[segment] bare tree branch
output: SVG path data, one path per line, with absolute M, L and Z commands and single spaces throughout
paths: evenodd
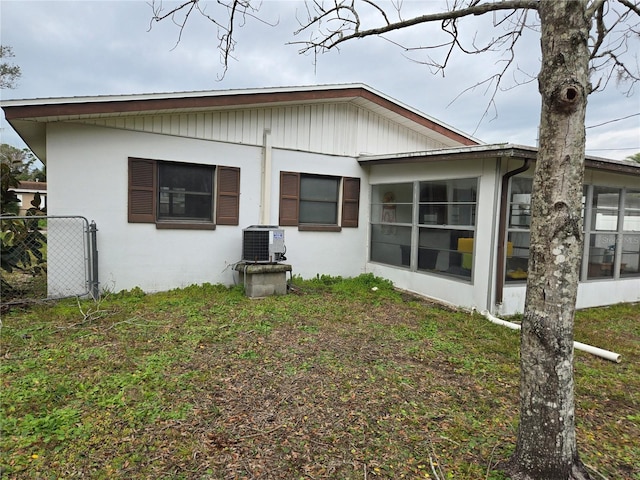
M 498 44 L 510 39 L 509 44 L 503 48 L 507 54 L 507 58 L 501 61 L 503 65 L 499 72 L 486 79 L 479 82 L 472 86 L 465 89 L 452 100 L 449 104 L 450 105 L 456 101 L 462 96 L 467 93 L 475 90 L 482 85 L 486 85 L 485 95 L 491 90 L 490 99 L 472 134 L 476 133 L 482 123 L 487 117 L 490 111 L 494 111 L 494 118 L 497 118 L 497 109 L 495 103 L 495 99 L 499 91 L 508 90 L 516 87 L 506 88 L 502 87 L 504 77 L 513 64 L 516 56 L 515 47 L 518 40 L 521 36 L 527 24 L 526 18 L 527 10 L 520 12 L 520 17 L 516 22 L 515 29 L 508 35 L 503 35 L 483 49 L 468 53 L 482 53 Z M 533 81 L 537 77 L 530 77 L 527 82 L 516 81 L 516 86 Z
M 587 8 L 586 13 L 587 18 L 590 18 L 594 16 L 596 11 L 600 9 L 603 4 L 608 0 L 594 0 L 593 4 Z
M 592 43 L 590 47 L 590 68 L 592 80 L 597 82 L 591 87 L 591 91 L 603 90 L 614 77 L 619 85 L 625 83 L 629 85 L 624 94 L 629 95 L 633 92 L 636 83 L 640 82 L 640 70 L 637 55 L 635 55 L 635 65 L 632 65 L 629 59 L 623 60 L 622 57 L 627 55 L 631 50 L 629 42 L 640 36 L 640 19 L 634 19 L 633 15 L 637 13 L 638 7 L 628 8 L 624 0 L 618 2 L 624 6 L 623 12 L 614 10 L 609 3 L 601 3 L 593 15 L 595 26 L 595 38 L 592 34 Z
M 523 13 L 540 8 L 541 0 L 452 0 L 445 10 L 404 19 L 402 0 L 392 0 L 388 3 L 372 0 L 305 0 L 306 18 L 298 18 L 300 26 L 294 33 L 295 38 L 307 33 L 309 37 L 288 43 L 300 46 L 299 53 L 314 55 L 316 64 L 318 55 L 332 49 L 338 49 L 342 43 L 352 39 L 376 36 L 398 46 L 411 61 L 425 64 L 434 73 L 444 73 L 456 51 L 467 54 L 505 51 L 506 57 L 498 61 L 500 65 L 499 72 L 464 91 L 474 90 L 481 85 L 491 85 L 492 96 L 482 118 L 485 119 L 493 103 L 494 96 L 501 90 L 508 71 L 514 64 L 516 43 L 526 29 L 537 29 L 537 25 L 527 24 L 532 20 Z M 590 41 L 592 85 L 590 91 L 602 90 L 612 80 L 630 83 L 626 94 L 630 94 L 640 78 L 638 59 L 629 61 L 632 49 L 628 42 L 640 35 L 640 6 L 633 0 L 592 0 L 585 10 L 586 18 L 593 18 L 593 26 Z M 153 16 L 149 25 L 169 19 L 178 27 L 178 36 L 175 47 L 179 44 L 188 21 L 196 13 L 210 21 L 217 28 L 218 46 L 223 71 L 219 78 L 225 77 L 236 46 L 235 36 L 238 27 L 242 27 L 249 18 L 271 25 L 257 16 L 262 4 L 254 0 L 218 0 L 206 3 L 202 0 L 185 0 L 165 12 L 162 0 L 150 0 Z M 503 33 L 481 42 L 476 35 L 470 43 L 461 37 L 459 23 L 463 18 L 494 14 L 494 28 L 505 28 Z M 405 28 L 430 23 L 438 23 L 446 39 L 422 45 L 404 45 L 402 41 L 390 37 L 391 33 Z M 418 51 L 431 52 L 424 58 L 415 58 Z M 495 18 L 496 12 L 505 12 L 499 19 Z M 208 5 L 214 12 L 207 12 Z
M 165 12 L 162 0 L 151 0 L 149 4 L 153 13 L 150 20 L 149 31 L 155 23 L 170 19 L 178 28 L 178 35 L 174 49 L 178 46 L 182 39 L 183 32 L 192 14 L 197 13 L 212 23 L 217 28 L 218 48 L 220 55 L 220 61 L 223 67 L 223 71 L 219 78 L 223 78 L 229 68 L 229 60 L 233 58 L 236 42 L 234 35 L 235 28 L 244 26 L 248 17 L 270 26 L 276 26 L 278 23 L 270 23 L 261 18 L 257 14 L 261 7 L 261 2 L 253 0 L 217 0 L 214 5 L 224 10 L 213 14 L 208 13 L 206 3 L 200 0 L 187 0 Z
M 622 5 L 635 13 L 635 14 L 640 16 L 640 4 L 635 3 L 635 4 L 627 0 L 618 0 Z
M 591 50 L 591 59 L 595 56 L 600 48 L 606 36 L 607 30 L 604 23 L 604 2 L 601 2 L 599 8 L 595 11 L 594 15 L 595 19 L 597 36 Z
M 317 40 L 294 42 L 290 43 L 305 45 L 299 52 L 303 53 L 309 50 L 314 49 L 322 51 L 334 48 L 340 44 L 355 38 L 362 38 L 370 36 L 377 36 L 397 30 L 425 23 L 440 22 L 450 22 L 463 17 L 482 15 L 491 12 L 522 9 L 529 10 L 536 10 L 538 6 L 538 0 L 507 0 L 499 2 L 480 3 L 476 1 L 471 2 L 469 6 L 457 9 L 455 5 L 448 11 L 419 16 L 406 20 L 391 23 L 378 27 L 361 30 L 359 22 L 355 24 L 350 33 L 345 33 L 345 29 L 341 28 L 329 30 L 327 35 Z M 346 0 L 339 2 L 335 0 L 331 8 L 326 8 L 315 1 L 317 16 L 312 18 L 296 32 L 300 33 L 315 25 L 317 26 L 322 19 L 330 18 L 335 14 L 337 19 L 343 10 L 354 11 L 354 4 L 351 0 L 349 6 L 345 5 Z

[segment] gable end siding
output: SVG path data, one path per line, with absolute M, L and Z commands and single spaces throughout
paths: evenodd
M 460 145 L 456 142 L 443 143 L 438 135 L 426 135 L 369 110 L 349 103 L 320 103 L 308 105 L 296 105 L 223 111 L 102 118 L 84 119 L 85 124 L 150 133 L 258 146 L 262 146 L 264 130 L 271 130 L 272 147 L 336 155 L 357 156 L 364 153 L 379 154 L 418 151 Z

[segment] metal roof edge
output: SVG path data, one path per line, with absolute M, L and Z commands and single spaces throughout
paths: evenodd
M 261 87 L 241 89 L 201 90 L 168 92 L 103 95 L 76 96 L 66 97 L 51 97 L 16 99 L 0 100 L 0 108 L 9 107 L 39 105 L 49 105 L 95 103 L 123 102 L 145 100 L 156 100 L 229 96 L 253 95 L 258 94 L 324 91 L 352 88 L 362 88 L 380 94 L 365 84 L 359 83 L 347 83 L 343 84 L 309 85 L 275 87 Z
M 442 157 L 470 157 L 485 156 L 488 152 L 498 156 L 536 156 L 538 151 L 534 147 L 505 143 L 499 144 L 485 144 L 457 147 L 445 148 L 422 151 L 375 155 L 369 155 L 363 154 L 358 157 L 359 163 L 366 164 L 395 163 L 403 160 L 412 163 L 426 160 L 430 158 L 438 160 L 445 159 Z
M 317 85 L 200 91 L 71 97 L 45 98 L 0 101 L 0 106 L 10 124 L 12 120 L 36 120 L 40 118 L 44 120 L 48 117 L 85 116 L 96 114 L 127 115 L 147 112 L 188 109 L 227 108 L 293 102 L 309 102 L 336 99 L 349 100 L 352 93 L 354 99 L 358 98 L 384 108 L 392 114 L 398 114 L 417 124 L 442 134 L 463 144 L 478 144 L 483 142 L 467 134 L 393 98 L 363 83 L 346 83 Z
M 449 130 L 467 138 L 472 141 L 478 144 L 484 144 L 486 143 L 467 133 L 460 130 L 417 109 L 379 91 L 367 85 L 363 87 L 376 95 L 405 109 L 434 123 L 438 124 Z
M 425 151 L 401 153 L 382 155 L 360 155 L 357 160 L 361 164 L 366 165 L 408 163 L 419 163 L 433 161 L 443 161 L 457 159 L 468 159 L 485 158 L 489 155 L 493 157 L 507 157 L 528 158 L 535 161 L 537 156 L 538 148 L 524 145 L 505 143 L 500 143 L 448 148 Z M 587 155 L 585 159 L 585 166 L 591 168 L 615 171 L 640 175 L 640 164 L 622 160 L 617 160 Z

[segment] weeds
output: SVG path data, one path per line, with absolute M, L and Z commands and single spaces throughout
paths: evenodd
M 394 290 L 389 282 L 367 274 L 352 280 L 322 276 L 306 281 L 296 277 L 291 295 L 249 301 L 240 289 L 208 284 L 147 296 L 140 289 L 110 294 L 99 303 L 66 300 L 4 315 L 0 359 L 1 398 L 0 447 L 5 454 L 0 460 L 2 479 L 75 477 L 137 479 L 266 478 L 415 479 L 505 479 L 495 466 L 510 455 L 515 441 L 518 401 L 518 333 L 488 323 L 482 316 L 443 310 Z M 638 469 L 640 427 L 637 412 L 640 401 L 639 306 L 623 305 L 577 313 L 576 339 L 621 352 L 624 362 L 616 365 L 578 351 L 576 358 L 578 441 L 583 461 L 604 478 L 640 480 Z

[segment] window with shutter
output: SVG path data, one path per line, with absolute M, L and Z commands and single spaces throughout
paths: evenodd
M 217 167 L 205 165 L 160 161 L 151 159 L 129 158 L 128 219 L 129 223 L 155 223 L 157 229 L 215 229 L 215 222 L 222 225 L 238 225 L 239 207 L 240 168 L 232 167 Z M 217 169 L 217 182 L 214 189 L 214 174 Z
M 298 226 L 299 230 L 314 231 L 340 231 L 341 227 L 358 227 L 360 184 L 360 178 L 345 178 L 334 176 L 316 175 L 282 171 L 280 177 L 280 200 L 279 225 L 286 226 Z M 342 181 L 342 201 L 340 206 L 340 186 Z M 341 206 L 342 220 L 339 220 L 338 210 Z

